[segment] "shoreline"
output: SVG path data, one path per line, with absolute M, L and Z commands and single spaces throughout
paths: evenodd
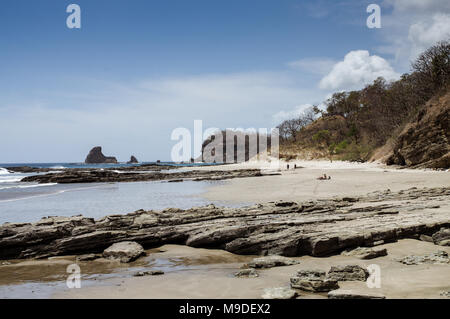
M 3 258 L 0 262 L 0 292 L 28 289 L 31 284 L 37 295 L 56 298 L 224 298 L 260 298 L 266 288 L 289 287 L 289 278 L 300 269 L 327 269 L 332 265 L 356 264 L 365 265 L 377 263 L 388 277 L 383 278 L 384 287 L 377 292 L 388 298 L 445 298 L 439 294 L 450 289 L 442 279 L 450 276 L 450 264 L 403 265 L 396 260 L 409 255 L 418 255 L 443 251 L 450 254 L 450 248 L 418 239 L 420 235 L 430 236 L 442 227 L 450 227 L 448 172 L 424 170 L 390 170 L 379 164 L 329 163 L 314 161 L 295 170 L 281 170 L 280 175 L 241 178 L 230 180 L 223 185 L 209 187 L 206 192 L 196 196 L 232 203 L 236 201 L 263 203 L 241 208 L 223 208 L 208 206 L 189 210 L 169 209 L 158 212 L 139 211 L 126 215 L 116 215 L 97 220 L 80 217 L 43 219 L 37 223 L 17 224 L 10 223 L 0 226 L 0 248 L 6 244 L 11 253 L 15 248 L 10 244 L 17 240 L 22 244 L 16 251 L 22 259 Z M 74 254 L 99 253 L 110 244 L 126 240 L 135 240 L 153 248 L 146 250 L 148 255 L 128 264 L 118 264 L 102 258 L 86 262 L 77 262 Z M 259 271 L 259 278 L 237 278 L 233 276 L 244 264 L 258 255 L 284 255 L 300 261 L 299 265 L 272 268 Z M 388 255 L 365 261 L 340 254 L 343 250 L 360 247 L 387 248 Z M 80 290 L 65 289 L 66 266 L 75 262 L 80 264 L 86 285 Z M 245 163 L 216 167 L 196 168 L 200 171 L 235 171 L 241 169 L 255 169 L 254 164 Z M 375 293 L 360 282 L 342 282 L 339 286 L 357 293 L 366 294 Z M 157 270 L 162 268 L 166 271 L 162 276 L 133 277 L 134 272 L 142 270 Z M 306 293 L 302 291 L 298 298 L 327 298 L 326 293 Z M 36 247 L 19 238 L 29 238 L 29 233 L 42 243 Z M 323 173 L 332 176 L 331 180 L 317 181 Z M 67 233 L 57 233 L 55 229 L 66 229 Z M 319 185 L 315 194 L 310 188 Z M 22 273 L 18 278 L 12 273 Z M 156 225 L 158 232 L 151 231 Z

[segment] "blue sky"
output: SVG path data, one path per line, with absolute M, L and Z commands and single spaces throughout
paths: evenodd
M 267 0 L 133 0 L 129 1 L 79 0 L 3 0 L 0 6 L 0 162 L 81 162 L 91 147 L 102 144 L 105 153 L 125 162 L 132 153 L 142 160 L 170 160 L 170 151 L 175 142 L 170 140 L 171 131 L 179 126 L 193 129 L 193 120 L 202 119 L 205 127 L 233 128 L 274 127 L 282 119 L 296 114 L 309 105 L 322 102 L 334 91 L 359 88 L 380 74 L 392 80 L 409 70 L 409 60 L 435 41 L 449 38 L 449 2 L 438 0 L 331 1 Z M 81 8 L 82 29 L 77 30 L 66 28 L 66 6 L 76 2 Z M 368 29 L 366 8 L 369 3 L 378 3 L 382 9 L 382 29 Z

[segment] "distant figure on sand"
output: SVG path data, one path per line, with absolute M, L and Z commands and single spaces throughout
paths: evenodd
M 289 170 L 289 166 L 290 167 L 288 163 L 287 165 L 287 170 Z
M 321 180 L 331 180 L 331 176 L 326 177 L 328 176 L 326 174 L 322 174 L 324 175 L 316 179 Z

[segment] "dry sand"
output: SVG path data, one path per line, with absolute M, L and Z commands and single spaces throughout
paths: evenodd
M 360 163 L 317 161 L 295 161 L 288 163 L 282 162 L 279 176 L 271 176 L 237 179 L 233 179 L 222 185 L 212 187 L 205 193 L 200 195 L 210 200 L 216 200 L 227 201 L 231 203 L 246 203 L 263 202 L 279 200 L 291 200 L 300 201 L 338 196 L 352 196 L 365 195 L 374 191 L 383 191 L 387 189 L 394 191 L 404 190 L 413 187 L 441 187 L 450 186 L 450 172 L 445 171 L 397 169 L 376 163 Z M 260 164 L 256 163 L 239 164 L 220 166 L 214 169 L 260 168 Z M 316 179 L 324 174 L 331 176 L 332 180 L 320 181 Z M 286 169 L 286 164 L 290 164 L 290 170 Z M 293 169 L 295 163 L 300 168 Z

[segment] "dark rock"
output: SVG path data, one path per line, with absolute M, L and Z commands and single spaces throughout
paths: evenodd
M 98 146 L 92 149 L 87 156 L 85 162 L 87 164 L 102 164 L 106 163 L 110 164 L 114 164 L 118 163 L 116 158 L 114 157 L 108 157 L 104 156 L 102 152 L 102 147 Z
M 81 255 L 76 257 L 76 260 L 80 262 L 92 261 L 98 259 L 102 257 L 101 255 L 97 254 L 84 254 L 86 255 Z
M 130 159 L 131 160 L 126 163 L 128 164 L 137 164 L 139 163 L 136 157 L 132 155 Z

